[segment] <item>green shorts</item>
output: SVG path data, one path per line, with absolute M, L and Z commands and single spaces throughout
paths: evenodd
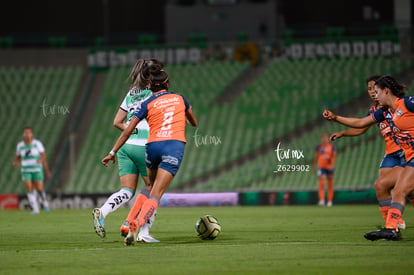
M 128 144 L 124 144 L 121 148 L 117 153 L 119 172 L 119 176 L 130 174 L 134 174 L 138 175 L 147 176 L 147 173 L 145 159 L 145 146 L 141 146 Z
M 22 181 L 25 182 L 29 181 L 36 182 L 43 182 L 44 180 L 44 175 L 43 171 L 39 171 L 41 172 L 22 172 Z

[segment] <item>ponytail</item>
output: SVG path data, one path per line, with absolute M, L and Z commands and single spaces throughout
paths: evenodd
M 149 86 L 150 82 L 151 73 L 151 69 L 149 69 L 153 66 L 156 66 L 162 70 L 164 66 L 164 64 L 160 61 L 156 59 L 148 59 L 150 60 L 139 59 L 135 64 L 128 78 L 130 81 L 130 88 L 137 87 L 141 89 L 143 89 Z
M 163 69 L 163 67 L 158 64 L 154 64 L 149 67 L 150 75 L 151 75 L 150 80 L 150 88 L 152 92 L 156 92 L 162 90 L 167 90 L 169 86 L 169 80 L 168 75 Z

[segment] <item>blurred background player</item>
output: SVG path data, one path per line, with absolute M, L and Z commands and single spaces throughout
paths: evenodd
M 121 186 L 120 190 L 112 194 L 100 208 L 95 208 L 93 212 L 94 228 L 99 237 L 105 237 L 105 219 L 107 215 L 115 211 L 132 199 L 136 190 L 139 177 L 140 174 L 146 186 L 138 195 L 137 200 L 142 200 L 142 197 L 147 198 L 151 189 L 151 183 L 147 175 L 145 160 L 145 147 L 149 134 L 149 125 L 145 119 L 138 124 L 129 138 L 117 154 L 120 180 Z M 165 66 L 159 61 L 154 59 L 150 60 L 139 59 L 132 69 L 129 77 L 130 81 L 130 89 L 124 99 L 114 119 L 113 125 L 122 131 L 126 129 L 135 112 L 140 108 L 142 102 L 151 96 L 151 91 L 148 87 L 150 79 L 149 67 L 153 64 L 160 64 L 161 67 Z M 141 230 L 139 238 L 145 242 L 159 242 L 149 234 L 149 230 L 155 218 L 155 213 L 148 222 Z M 126 220 L 121 227 L 121 235 L 125 237 L 128 233 L 129 225 Z
M 13 164 L 14 167 L 18 167 L 20 161 L 21 167 L 22 181 L 23 181 L 27 191 L 27 196 L 32 210 L 32 214 L 40 214 L 39 198 L 45 212 L 51 211 L 50 210 L 44 189 L 44 170 L 46 174 L 46 178 L 50 178 L 50 171 L 47 163 L 45 150 L 43 144 L 38 140 L 34 138 L 32 127 L 25 127 L 23 131 L 23 141 L 21 141 L 17 144 L 16 155 Z
M 391 191 L 395 184 L 398 178 L 389 177 L 400 173 L 393 173 L 385 177 L 391 170 L 398 170 L 405 166 L 406 164 L 404 153 L 400 146 L 398 141 L 390 127 L 389 121 L 378 122 L 377 125 L 385 141 L 385 154 L 379 166 L 378 178 L 375 183 L 375 189 L 380 211 L 381 211 L 384 221 L 386 221 L 388 211 L 391 205 Z M 374 104 L 368 111 L 369 115 L 381 108 L 374 88 L 376 80 L 381 77 L 378 75 L 374 75 L 366 79 L 367 89 L 369 97 L 373 100 Z M 364 134 L 370 127 L 363 128 L 354 128 L 332 134 L 330 138 L 333 141 L 342 137 L 343 136 L 356 136 Z M 406 224 L 402 218 L 398 225 L 400 229 L 406 229 Z
M 318 193 L 319 197 L 318 205 L 323 206 L 325 205 L 325 181 L 327 181 L 328 188 L 327 205 L 328 207 L 332 206 L 333 199 L 334 193 L 333 185 L 334 171 L 336 156 L 336 149 L 334 145 L 330 142 L 328 133 L 323 133 L 321 137 L 321 142 L 316 148 L 315 156 L 313 162 L 313 172 L 315 172 L 317 166 L 317 172 L 319 189 Z
M 134 244 L 137 238 L 138 229 L 142 227 L 149 219 L 157 209 L 161 198 L 164 193 L 177 173 L 184 155 L 184 150 L 186 141 L 185 136 L 185 125 L 187 120 L 193 127 L 197 126 L 197 122 L 192 111 L 191 106 L 185 97 L 168 91 L 169 81 L 167 73 L 159 66 L 154 65 L 151 71 L 151 78 L 150 87 L 153 93 L 151 97 L 143 103 L 139 111 L 136 112 L 129 125 L 123 132 L 108 155 L 101 162 L 107 167 L 109 160 L 115 162 L 115 154 L 122 146 L 132 133 L 135 127 L 142 119 L 146 118 L 150 126 L 150 135 L 146 147 L 146 162 L 148 170 L 148 174 L 153 186 L 149 196 L 142 205 L 141 209 L 136 209 L 136 213 L 137 219 L 129 220 L 129 231 L 128 235 L 125 239 L 125 245 L 129 245 Z

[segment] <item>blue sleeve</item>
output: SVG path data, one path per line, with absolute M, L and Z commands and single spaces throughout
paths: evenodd
M 404 103 L 406 107 L 410 112 L 414 112 L 414 97 L 412 96 L 408 96 L 404 97 Z
M 143 103 L 142 103 L 141 107 L 137 109 L 134 115 L 137 119 L 141 120 L 147 117 L 148 111 L 148 104 L 149 103 L 145 102 Z
M 183 99 L 185 106 L 185 111 L 187 112 L 191 107 L 191 106 L 187 99 L 182 95 L 181 96 Z
M 385 120 L 385 113 L 383 108 L 381 108 L 376 111 L 372 113 L 371 112 L 371 117 L 372 117 L 374 121 L 379 122 L 381 122 Z
M 375 113 L 375 110 L 372 106 L 367 112 L 367 116 L 370 116 L 374 111 Z

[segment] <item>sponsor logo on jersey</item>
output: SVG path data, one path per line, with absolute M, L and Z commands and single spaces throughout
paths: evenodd
M 160 107 L 162 105 L 168 105 L 175 104 L 179 104 L 179 99 L 178 97 L 174 97 L 172 98 L 162 99 L 155 102 L 154 105 L 155 108 Z
M 130 91 L 130 95 L 132 96 L 140 94 L 144 92 L 147 88 L 146 88 L 142 90 L 136 87 L 133 87 Z

